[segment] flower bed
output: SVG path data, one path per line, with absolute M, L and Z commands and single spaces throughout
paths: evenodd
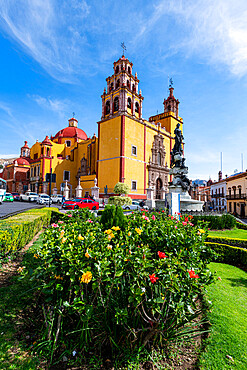
M 32 273 L 32 277 L 40 288 L 44 302 L 43 311 L 44 317 L 42 347 L 51 353 L 57 348 L 58 355 L 67 354 L 74 350 L 81 354 L 97 353 L 101 351 L 120 352 L 124 349 L 134 350 L 136 348 L 154 346 L 165 346 L 170 341 L 190 336 L 200 330 L 200 326 L 192 329 L 189 325 L 193 319 L 200 314 L 196 302 L 213 278 L 207 266 L 213 255 L 210 247 L 205 247 L 204 243 L 207 233 L 204 228 L 194 227 L 190 218 L 186 217 L 179 221 L 162 213 L 133 213 L 127 217 L 127 221 L 122 228 L 115 226 L 105 230 L 100 222 L 86 209 L 68 214 L 64 219 L 52 224 L 45 232 L 43 246 L 35 255 L 39 265 Z

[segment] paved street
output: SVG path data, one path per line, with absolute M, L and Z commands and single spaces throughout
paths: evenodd
M 0 218 L 5 216 L 14 212 L 22 211 L 33 208 L 41 208 L 42 206 L 36 204 L 36 202 L 32 203 L 26 202 L 13 201 L 15 202 L 4 202 L 1 204 L 0 205 Z M 52 207 L 61 207 L 54 204 L 52 204 Z

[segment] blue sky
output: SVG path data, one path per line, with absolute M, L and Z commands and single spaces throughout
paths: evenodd
M 122 54 L 120 45 L 123 40 L 127 47 L 126 55 L 132 62 L 140 80 L 140 87 L 144 96 L 143 109 L 144 119 L 163 110 L 163 101 L 167 94 L 167 76 L 172 77 L 174 82 L 174 96 L 180 100 L 180 114 L 184 120 L 185 154 L 190 178 L 215 179 L 220 168 L 220 152 L 223 152 L 223 174 L 231 175 L 235 169 L 242 170 L 241 153 L 244 159 L 244 171 L 247 167 L 246 139 L 247 135 L 247 4 L 246 0 L 160 0 L 154 1 L 136 0 L 121 2 L 109 0 L 0 0 L 0 46 L 1 50 L 0 73 L 0 157 L 17 154 L 25 139 L 30 146 L 37 140 L 42 140 L 47 135 L 53 135 L 62 128 L 67 126 L 67 121 L 74 111 L 80 127 L 90 136 L 97 132 L 97 122 L 101 116 L 101 95 L 106 84 L 105 78 L 113 73 L 113 64 Z

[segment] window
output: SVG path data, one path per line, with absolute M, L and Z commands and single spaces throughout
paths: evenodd
M 127 86 L 129 90 L 130 88 L 130 83 L 128 79 L 127 81 Z
M 113 89 L 113 81 L 110 86 L 110 91 L 114 90 Z
M 135 106 L 135 112 L 139 113 L 139 105 L 136 101 Z
M 41 175 L 40 174 L 40 166 L 38 166 L 37 169 L 37 176 Z
M 117 96 L 114 100 L 114 112 L 119 110 L 119 100 Z
M 118 73 L 119 71 L 119 66 L 116 67 L 116 72 L 114 73 Z
M 71 141 L 70 140 L 66 140 L 65 142 L 67 147 L 70 147 L 71 145 Z
M 34 167 L 34 178 L 36 175 L 36 167 Z
M 48 147 L 46 151 L 47 155 L 48 157 L 50 154 L 50 149 Z
M 132 149 L 131 154 L 135 156 L 137 156 L 137 147 L 133 145 L 132 144 Z
M 110 114 L 110 102 L 109 99 L 106 103 L 106 115 Z
M 161 165 L 161 155 L 159 151 L 157 154 L 157 163 L 160 167 Z
M 45 154 L 44 153 L 44 148 L 42 146 L 41 151 L 41 155 Z
M 127 101 L 127 108 L 131 109 L 131 98 L 129 97 Z
M 120 84 L 120 80 L 118 79 L 116 84 L 116 88 L 119 88 Z
M 33 166 L 31 169 L 31 177 L 33 177 Z
M 64 180 L 65 181 L 69 181 L 70 179 L 70 171 L 64 171 L 63 181 Z
M 131 190 L 137 190 L 137 181 L 133 181 L 132 179 L 131 184 Z
M 128 68 L 128 73 L 131 74 L 131 70 L 129 65 Z
M 132 86 L 132 91 L 135 92 L 136 90 L 134 83 Z
M 37 159 L 38 157 L 38 153 L 35 153 L 34 155 L 34 159 Z

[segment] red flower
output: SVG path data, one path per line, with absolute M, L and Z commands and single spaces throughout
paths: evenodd
M 186 222 L 190 222 L 189 221 L 188 217 L 185 217 L 184 221 Z
M 154 274 L 150 275 L 149 276 L 150 280 L 153 285 L 159 278 L 154 276 L 156 275 Z
M 190 278 L 198 278 L 200 277 L 196 274 L 195 274 L 194 270 L 190 270 L 190 272 L 188 269 L 188 271 Z
M 158 255 L 160 259 L 162 259 L 167 258 L 167 257 L 164 252 L 162 252 L 158 251 Z

